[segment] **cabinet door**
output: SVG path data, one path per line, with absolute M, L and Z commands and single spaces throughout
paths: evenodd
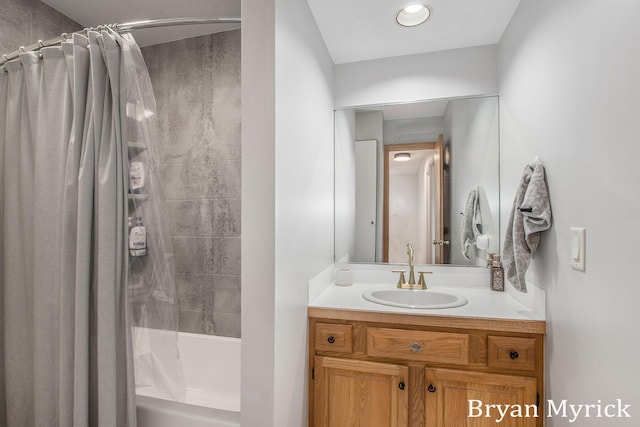
M 535 426 L 543 414 L 538 412 L 536 387 L 537 383 L 535 378 L 440 369 L 425 369 L 425 403 L 426 427 L 485 427 L 498 425 L 502 427 L 526 427 Z
M 406 427 L 408 411 L 408 368 L 399 365 L 315 356 L 314 401 L 314 427 Z

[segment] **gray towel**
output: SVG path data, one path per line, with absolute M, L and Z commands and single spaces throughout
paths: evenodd
M 525 273 L 538 246 L 540 239 L 540 233 L 550 228 L 551 224 L 551 209 L 544 168 L 540 161 L 535 161 L 525 167 L 516 195 L 507 227 L 504 244 L 503 261 L 507 278 L 514 287 L 522 292 L 526 292 Z
M 465 259 L 471 260 L 477 238 L 482 232 L 482 220 L 479 201 L 480 197 L 478 185 L 469 193 L 464 211 L 461 230 L 462 244 L 462 253 Z

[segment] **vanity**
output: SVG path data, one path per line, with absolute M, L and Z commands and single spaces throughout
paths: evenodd
M 439 309 L 414 309 L 374 303 L 362 297 L 373 289 L 394 289 L 393 281 L 379 281 L 380 277 L 392 277 L 390 272 L 354 272 L 354 285 L 344 287 L 331 284 L 311 300 L 308 308 L 309 328 L 309 426 L 360 426 L 412 426 L 543 426 L 544 335 L 546 326 L 544 315 L 533 312 L 505 292 L 494 292 L 488 289 L 488 270 L 467 268 L 468 273 L 456 274 L 449 270 L 433 273 L 433 289 L 452 290 L 469 300 L 463 306 Z M 397 290 L 401 292 L 417 292 L 409 290 Z

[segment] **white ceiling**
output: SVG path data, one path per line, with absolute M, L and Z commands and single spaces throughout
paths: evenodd
M 443 116 L 449 101 L 447 100 L 436 100 L 432 101 L 407 103 L 394 104 L 379 106 L 364 107 L 358 108 L 358 111 L 383 111 L 383 120 L 389 120 L 410 119 L 432 117 L 441 117 Z
M 102 24 L 122 23 L 141 20 L 186 17 L 208 18 L 213 17 L 240 17 L 240 0 L 124 0 L 43 0 L 43 2 L 56 9 L 85 27 L 92 27 Z M 140 46 L 145 46 L 239 28 L 239 24 L 216 24 L 214 25 L 199 25 L 137 30 L 132 33 Z
M 498 43 L 520 0 L 425 0 L 434 13 L 425 24 L 412 28 L 401 27 L 395 23 L 395 13 L 405 6 L 421 0 L 307 0 L 335 64 Z M 240 17 L 240 0 L 42 0 L 46 3 L 86 27 L 109 23 L 120 23 L 138 20 L 183 17 Z M 134 35 L 141 46 L 149 45 L 238 28 L 238 24 L 207 25 L 170 27 L 134 31 Z
M 336 64 L 475 46 L 494 44 L 498 43 L 520 0 L 426 0 L 422 1 L 418 0 L 307 0 L 329 51 Z M 425 3 L 431 7 L 432 15 L 426 23 L 416 27 L 408 28 L 399 26 L 395 21 L 396 12 L 412 3 Z
M 435 150 L 426 149 L 428 150 L 408 150 L 402 152 L 408 152 L 411 156 L 411 160 L 402 162 L 394 161 L 391 160 L 395 152 L 389 152 L 389 175 L 414 175 L 418 173 L 421 167 L 427 159 L 433 157 Z

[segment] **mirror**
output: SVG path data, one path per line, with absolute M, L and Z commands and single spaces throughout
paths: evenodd
M 487 252 L 499 252 L 499 151 L 498 96 L 490 96 L 387 105 L 366 106 L 335 111 L 335 262 L 374 262 L 407 263 L 406 243 L 413 244 L 415 264 L 486 265 Z

